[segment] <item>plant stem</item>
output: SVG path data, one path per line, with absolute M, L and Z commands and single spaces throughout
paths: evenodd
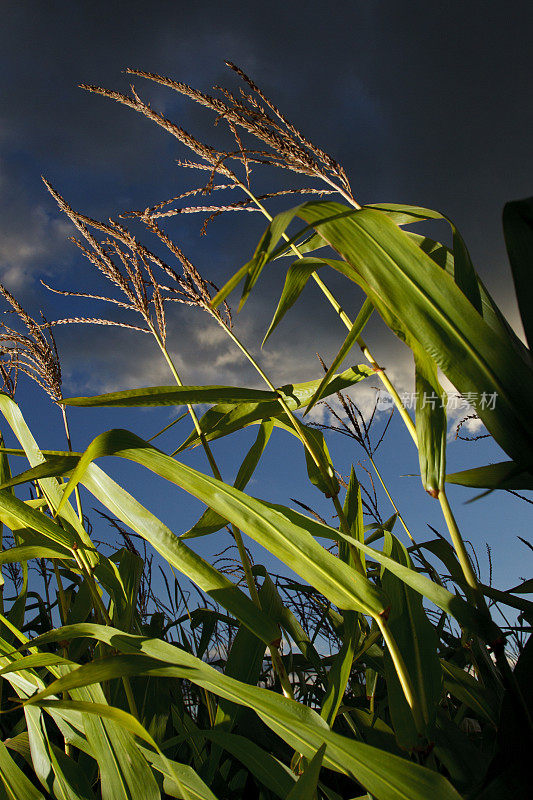
M 403 527 L 409 538 L 412 542 L 416 544 L 414 539 L 403 518 L 386 485 L 382 476 L 372 456 L 369 456 L 372 466 L 387 496 Z
M 438 497 L 441 507 L 450 535 L 455 550 L 464 576 L 467 584 L 474 592 L 478 598 L 482 595 L 481 591 L 463 540 L 448 500 L 444 487 L 439 490 Z
M 418 446 L 418 440 L 415 426 L 403 404 L 395 388 L 384 371 L 376 361 L 363 338 L 359 336 L 357 340 L 363 354 L 378 375 L 384 386 L 391 396 L 416 446 Z M 315 281 L 349 331 L 353 327 L 353 323 L 336 299 L 315 271 L 312 276 Z M 245 184 L 238 182 L 240 187 L 254 202 L 268 220 L 272 222 L 273 218 L 266 208 L 255 196 Z M 300 259 L 305 258 L 295 244 L 290 242 L 289 237 L 283 232 L 282 237 L 289 245 L 294 254 Z M 345 195 L 339 188 L 334 186 L 356 209 L 362 208 L 359 204 Z
M 378 615 L 374 618 L 379 627 L 385 643 L 388 649 L 401 685 L 404 695 L 412 713 L 414 722 L 418 732 L 421 733 L 424 729 L 424 722 L 413 687 L 412 682 L 400 650 L 384 618 Z
M 300 422 L 263 370 L 245 346 L 229 327 L 216 318 L 228 335 L 249 361 L 270 389 L 278 395 L 278 401 L 289 419 L 302 443 L 309 453 L 318 469 L 322 472 L 325 479 L 332 484 L 332 495 L 334 495 L 333 484 L 334 473 L 331 467 L 324 465 L 313 444 L 308 438 Z
M 412 542 L 414 547 L 410 548 L 415 550 L 428 573 L 436 583 L 442 585 L 442 582 L 436 570 L 427 560 L 424 554 L 408 528 L 398 508 L 391 495 L 377 466 L 374 461 L 373 457 L 369 455 L 370 461 L 383 488 L 386 493 L 388 498 L 408 536 Z
M 55 558 L 52 562 L 58 590 L 59 607 L 61 623 L 64 627 L 67 623 L 67 615 L 68 611 L 66 602 L 66 598 L 61 578 L 57 564 Z M 67 655 L 65 652 L 65 658 Z
M 246 582 L 252 601 L 261 609 L 261 604 L 253 576 L 251 564 L 240 532 L 232 523 L 231 528 L 232 534 L 236 543 L 245 575 Z M 294 693 L 284 666 L 277 648 L 275 644 L 269 644 L 268 646 L 272 661 L 273 668 L 277 674 L 282 688 L 283 694 L 290 699 L 294 699 Z M 209 462 L 214 477 L 222 481 L 222 477 L 206 437 L 201 428 L 199 420 L 192 405 L 187 404 L 188 410 Z M 163 341 L 153 326 L 152 332 L 158 344 L 178 386 L 183 386 L 181 379 Z M 209 699 L 206 697 L 209 711 Z
M 338 516 L 341 529 L 346 535 L 350 535 L 350 527 L 338 498 L 338 491 L 335 485 L 335 476 L 333 468 L 329 465 L 324 463 L 316 449 L 312 440 L 308 437 L 304 428 L 296 416 L 263 370 L 245 346 L 229 327 L 227 326 L 208 308 L 208 310 L 249 361 L 270 389 L 278 395 L 278 401 L 289 419 L 298 437 L 318 468 L 326 483 L 330 485 L 330 495 Z M 355 566 L 362 575 L 366 576 L 359 552 L 351 548 Z
M 64 426 L 67 442 L 69 452 L 72 452 L 72 445 L 70 433 L 65 406 L 61 404 L 60 408 L 61 408 Z M 81 524 L 83 525 L 83 513 L 78 483 L 74 488 L 77 506 L 78 516 Z

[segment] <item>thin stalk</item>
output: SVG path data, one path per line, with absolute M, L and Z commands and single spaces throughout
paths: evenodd
M 415 540 L 407 526 L 383 479 L 383 478 L 372 456 L 369 456 L 371 464 L 391 504 L 410 540 L 415 544 L 416 544 Z
M 300 422 L 273 384 L 266 374 L 245 346 L 229 327 L 226 326 L 217 319 L 227 334 L 237 346 L 252 365 L 270 389 L 272 391 L 278 394 L 278 401 L 289 419 L 302 443 L 309 453 L 318 469 L 323 473 L 328 482 L 332 482 L 334 475 L 332 468 L 328 466 L 326 472 L 321 460 L 315 449 L 314 444 L 308 439 Z
M 52 562 L 58 590 L 59 607 L 61 623 L 64 627 L 67 623 L 67 614 L 66 599 L 59 570 L 55 558 Z M 69 757 L 72 753 L 72 746 L 64 736 L 64 752 Z M 68 645 L 66 645 L 60 649 L 62 649 L 63 658 L 68 659 Z M 68 694 L 65 690 L 62 694 L 64 700 L 68 700 Z
M 222 480 L 221 475 L 208 442 L 201 428 L 196 412 L 191 404 L 187 404 L 188 411 L 207 457 L 213 474 L 217 479 Z M 178 386 L 184 385 L 170 356 L 163 341 L 153 326 L 151 326 L 151 331 L 161 351 Z
M 378 615 L 374 618 L 379 627 L 385 643 L 389 651 L 405 697 L 412 713 L 414 722 L 418 732 L 421 733 L 424 729 L 424 722 L 421 711 L 413 687 L 412 682 L 400 650 L 384 618 Z
M 70 433 L 65 406 L 61 404 L 61 408 L 64 426 L 67 442 L 69 452 L 72 452 L 72 445 Z M 78 516 L 81 524 L 83 525 L 83 513 L 80 494 L 78 484 L 76 484 L 74 490 L 76 499 Z
M 448 500 L 445 489 L 441 487 L 438 497 L 440 504 L 450 535 L 455 550 L 464 576 L 467 584 L 473 591 L 477 598 L 483 598 L 480 588 L 469 557 L 462 537 Z
M 52 562 L 58 590 L 59 608 L 61 623 L 64 627 L 67 623 L 67 615 L 68 611 L 66 602 L 66 598 L 59 570 L 55 558 Z M 65 657 L 68 657 L 65 652 Z
M 270 389 L 278 395 L 278 401 L 289 419 L 297 435 L 327 483 L 331 486 L 331 498 L 338 516 L 341 529 L 346 535 L 350 535 L 350 528 L 342 507 L 338 498 L 338 493 L 335 489 L 334 481 L 335 475 L 332 467 L 324 464 L 316 450 L 313 442 L 308 437 L 301 423 L 252 355 L 245 346 L 229 327 L 224 324 L 219 318 L 215 316 L 216 320 L 252 365 Z M 352 548 L 354 561 L 356 568 L 362 575 L 366 575 L 359 553 Z
M 359 335 L 357 342 L 363 354 L 373 368 L 392 398 L 416 446 L 418 446 L 418 440 L 415 426 L 400 398 L 398 393 L 383 369 L 377 363 L 364 339 Z M 315 281 L 349 331 L 353 327 L 353 323 L 336 299 L 315 271 L 312 276 Z M 253 201 L 271 223 L 273 218 L 266 208 L 244 184 L 238 181 L 239 186 Z M 289 245 L 294 254 L 300 259 L 304 257 L 296 245 L 290 242 L 289 237 L 283 232 L 282 237 Z M 349 201 L 354 208 L 359 209 L 362 208 L 356 201 L 350 198 L 335 186 L 338 191 Z
M 370 461 L 383 488 L 386 493 L 388 498 L 407 534 L 413 544 L 413 548 L 417 553 L 428 573 L 437 584 L 442 585 L 442 582 L 436 570 L 427 560 L 423 552 L 409 530 L 388 489 L 379 470 L 371 455 L 370 457 Z
M 251 563 L 240 532 L 232 523 L 231 528 L 232 534 L 236 543 L 245 575 L 246 583 L 252 600 L 260 609 L 261 605 L 252 571 Z M 294 699 L 294 693 L 284 666 L 276 646 L 272 643 L 269 647 L 273 666 L 279 678 L 283 693 L 287 698 Z M 212 471 L 215 478 L 222 480 L 220 471 L 206 437 L 201 428 L 199 420 L 192 405 L 187 404 L 188 410 L 209 462 Z M 151 331 L 155 338 L 178 386 L 183 386 L 180 376 L 161 338 L 153 326 Z

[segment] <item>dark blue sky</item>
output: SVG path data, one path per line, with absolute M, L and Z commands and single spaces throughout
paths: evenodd
M 403 202 L 434 207 L 453 218 L 469 243 L 476 267 L 514 325 L 517 319 L 500 224 L 503 203 L 533 193 L 531 3 L 448 2 L 444 4 L 379 2 L 195 2 L 37 2 L 5 3 L 0 41 L 1 84 L 0 117 L 0 278 L 33 312 L 41 306 L 52 319 L 73 313 L 66 299 L 47 294 L 38 283 L 41 276 L 59 287 L 97 290 L 103 287 L 65 238 L 72 232 L 39 180 L 43 173 L 78 210 L 100 218 L 152 204 L 186 189 L 192 180 L 174 162 L 187 155 L 173 139 L 131 111 L 76 88 L 81 81 L 127 91 L 130 79 L 121 71 L 128 66 L 168 75 L 208 91 L 215 84 L 237 85 L 223 62 L 229 58 L 245 68 L 301 130 L 344 164 L 359 202 Z M 95 328 L 58 329 L 67 395 L 170 382 L 150 343 L 139 336 Z M 316 350 L 327 360 L 335 354 L 345 333 L 311 288 L 262 353 L 263 363 L 276 384 L 318 376 Z M 500 585 L 517 582 L 529 553 L 515 538 L 529 535 L 528 505 L 505 494 L 464 507 L 467 491 L 452 492 L 465 535 L 481 548 L 488 541 L 496 557 L 495 577 Z M 195 311 L 181 310 L 173 316 L 171 345 L 186 382 L 258 383 L 226 341 Z M 200 219 L 189 218 L 172 229 L 183 247 L 205 274 L 220 283 L 247 259 L 265 225 L 258 216 L 247 214 L 214 221 L 207 237 L 199 238 Z M 418 464 L 402 427 L 394 422 L 379 459 L 404 513 L 421 541 L 428 535 L 427 521 L 443 530 L 435 505 L 424 495 L 417 480 L 398 476 L 415 472 Z M 319 494 L 306 488 L 299 453 L 279 434 L 274 437 L 250 493 L 284 503 L 294 496 L 325 510 Z M 96 433 L 115 425 L 149 435 L 171 418 L 168 412 L 147 411 L 124 414 L 119 411 L 72 413 L 75 447 L 82 449 Z M 209 115 L 168 90 L 136 81 L 136 88 L 164 113 L 206 139 L 215 136 Z M 264 281 L 260 295 L 250 301 L 237 327 L 244 339 L 257 350 L 280 290 L 280 270 Z M 35 390 L 20 386 L 18 398 L 43 447 L 61 447 L 55 410 Z M 196 509 L 188 499 L 165 492 L 156 481 L 142 481 L 143 498 L 180 533 L 192 523 Z M 380 359 L 402 388 L 410 387 L 411 365 L 405 350 L 376 323 L 369 336 Z M 455 469 L 500 458 L 484 444 L 450 443 L 449 466 Z M 233 476 L 250 433 L 238 438 L 231 449 L 218 448 L 226 477 Z M 331 447 L 343 472 L 365 455 L 338 438 Z M 357 310 L 357 293 L 337 284 L 345 304 Z M 93 316 L 101 309 L 79 305 L 75 310 Z M 367 404 L 370 392 L 361 388 L 360 403 Z M 219 541 L 201 544 L 215 553 Z M 190 462 L 204 467 L 199 453 Z M 125 480 L 137 472 L 122 468 Z M 390 514 L 383 499 L 383 516 Z

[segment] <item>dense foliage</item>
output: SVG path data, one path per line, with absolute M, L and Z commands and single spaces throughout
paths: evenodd
M 464 242 L 451 222 L 452 247 L 404 229 L 415 222 L 445 218 L 429 209 L 396 205 L 362 206 L 354 199 L 346 173 L 334 159 L 307 140 L 239 69 L 231 65 L 246 89 L 214 98 L 168 78 L 136 72 L 211 109 L 235 137 L 232 151 L 204 144 L 133 94 L 84 87 L 138 110 L 192 150 L 198 160 L 185 166 L 207 172 L 207 185 L 155 206 L 103 224 L 78 212 L 47 182 L 48 188 L 82 237 L 74 243 L 112 285 L 110 317 L 35 321 L 5 288 L 1 290 L 17 321 L 1 331 L 3 390 L 0 411 L 19 448 L 1 447 L 0 518 L 3 526 L 1 620 L 0 796 L 20 800 L 35 798 L 129 800 L 177 797 L 187 800 L 262 799 L 492 800 L 530 797 L 527 756 L 533 744 L 532 645 L 533 604 L 522 596 L 531 590 L 531 580 L 506 592 L 480 582 L 446 495 L 446 482 L 492 491 L 533 489 L 533 370 L 530 349 L 516 336 L 476 274 Z M 337 357 L 314 380 L 277 387 L 235 333 L 225 298 L 243 281 L 240 309 L 273 259 L 289 259 L 284 288 L 266 339 L 313 279 L 348 330 Z M 418 449 L 422 487 L 440 504 L 449 535 L 418 543 L 398 511 L 384 521 L 371 490 L 353 467 L 348 481 L 332 462 L 326 439 L 337 426 L 365 450 L 376 481 L 380 482 L 370 421 L 357 409 L 349 389 L 372 376 L 381 380 Z M 172 385 L 133 389 L 93 397 L 63 398 L 54 325 L 80 322 L 121 326 L 149 333 L 168 367 Z M 196 306 L 208 313 L 257 371 L 266 388 L 185 385 L 167 348 L 166 310 L 172 301 Z M 159 221 L 186 212 L 213 215 L 255 208 L 269 223 L 251 259 L 215 293 Z M 118 428 L 98 435 L 83 453 L 72 450 L 67 415 L 68 407 L 184 406 L 191 422 L 190 435 L 172 455 L 131 431 Z M 337 528 L 307 508 L 275 505 L 245 492 L 275 427 L 297 438 L 304 451 L 309 481 L 331 502 Z M 447 416 L 439 370 L 464 397 L 476 392 L 497 399 L 478 406 L 480 420 L 510 460 L 446 475 Z M 96 464 L 103 455 L 132 461 L 199 499 L 207 509 L 188 532 L 177 518 L 170 528 Z M 361 334 L 373 312 L 410 347 L 418 397 L 414 421 Z M 528 345 L 533 335 L 529 275 L 533 253 L 533 200 L 506 204 L 504 232 Z M 41 451 L 14 397 L 19 374 L 36 379 L 64 417 L 67 448 Z M 251 427 L 258 433 L 232 484 L 224 482 L 209 443 Z M 280 168 L 326 184 L 254 195 L 250 181 L 252 167 Z M 366 298 L 353 322 L 322 280 L 332 269 L 361 288 Z M 215 536 L 226 527 L 235 546 L 226 560 L 211 564 L 193 549 L 197 537 Z M 96 503 L 121 542 L 117 549 L 97 542 L 85 509 Z M 246 539 L 259 544 L 299 578 L 295 581 L 253 563 Z M 282 195 L 337 195 L 311 199 L 272 218 L 264 203 Z M 123 222 L 128 216 L 168 252 L 168 261 L 141 241 Z M 206 451 L 206 474 L 182 463 L 179 455 L 196 446 Z M 327 403 L 334 424 L 319 426 L 307 414 L 318 402 Z M 180 207 L 180 199 L 229 192 L 230 200 Z M 163 566 L 164 593 L 157 590 L 152 566 L 154 550 Z M 356 346 L 367 363 L 340 370 Z M 183 588 L 186 579 L 198 587 L 197 602 Z

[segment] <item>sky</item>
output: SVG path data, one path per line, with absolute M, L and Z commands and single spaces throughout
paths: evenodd
M 521 333 L 501 228 L 501 210 L 506 201 L 532 195 L 533 64 L 530 39 L 533 15 L 531 3 L 446 2 L 313 2 L 168 2 L 23 1 L 4 5 L 0 45 L 0 279 L 33 314 L 42 308 L 49 319 L 102 313 L 102 307 L 49 294 L 40 283 L 41 278 L 57 287 L 98 293 L 106 288 L 67 239 L 73 232 L 39 178 L 44 174 L 75 208 L 98 219 L 154 204 L 190 188 L 192 179 L 175 161 L 188 155 L 174 139 L 135 113 L 77 88 L 81 82 L 128 92 L 127 66 L 164 74 L 209 92 L 214 84 L 237 87 L 223 60 L 239 64 L 310 139 L 328 151 L 345 167 L 359 203 L 409 203 L 437 209 L 454 220 L 468 244 L 478 272 L 517 331 Z M 257 356 L 276 385 L 321 376 L 315 353 L 331 361 L 344 337 L 343 328 L 311 286 L 261 352 L 259 346 L 281 291 L 284 271 L 272 268 L 236 322 L 238 333 Z M 66 396 L 170 383 L 167 370 L 147 338 L 118 329 L 72 326 L 57 329 Z M 516 537 L 529 537 L 529 505 L 501 492 L 468 505 L 469 490 L 450 490 L 461 528 L 481 553 L 483 578 L 489 578 L 485 542 L 492 549 L 495 584 L 506 588 L 523 577 L 530 552 Z M 196 309 L 179 308 L 170 319 L 170 345 L 185 382 L 259 386 L 258 380 L 224 336 Z M 232 214 L 212 222 L 205 237 L 199 236 L 202 220 L 192 216 L 173 224 L 172 233 L 202 273 L 220 285 L 249 258 L 265 226 L 256 214 Z M 427 522 L 445 532 L 435 503 L 425 496 L 416 477 L 417 459 L 401 423 L 394 419 L 377 457 L 387 481 L 418 541 L 432 537 Z M 330 515 L 320 494 L 306 485 L 303 458 L 294 443 L 276 432 L 248 491 L 281 504 L 296 498 Z M 173 410 L 118 410 L 72 411 L 74 448 L 82 450 L 99 431 L 124 426 L 147 438 L 172 419 Z M 140 490 L 142 500 L 181 534 L 202 510 L 191 500 L 127 466 L 103 465 Z M 185 98 L 139 79 L 134 86 L 155 107 L 203 139 L 218 141 L 212 118 Z M 58 413 L 34 386 L 21 385 L 17 398 L 42 447 L 62 448 Z M 376 319 L 367 336 L 380 362 L 402 390 L 412 386 L 412 367 L 408 352 Z M 455 441 L 451 430 L 448 456 L 450 471 L 501 459 L 500 453 L 485 440 L 474 443 Z M 247 431 L 215 449 L 225 476 L 231 480 L 255 432 Z M 346 437 L 332 437 L 331 452 L 343 475 L 353 462 L 366 481 L 364 453 Z M 361 302 L 359 292 L 332 278 L 330 285 L 354 317 Z M 375 389 L 362 384 L 352 397 L 367 410 Z M 187 435 L 186 423 L 160 442 L 170 450 Z M 197 544 L 202 553 L 213 554 L 229 543 L 217 538 Z M 207 472 L 202 455 L 195 451 L 184 459 Z M 382 492 L 378 491 L 384 519 L 391 511 Z

